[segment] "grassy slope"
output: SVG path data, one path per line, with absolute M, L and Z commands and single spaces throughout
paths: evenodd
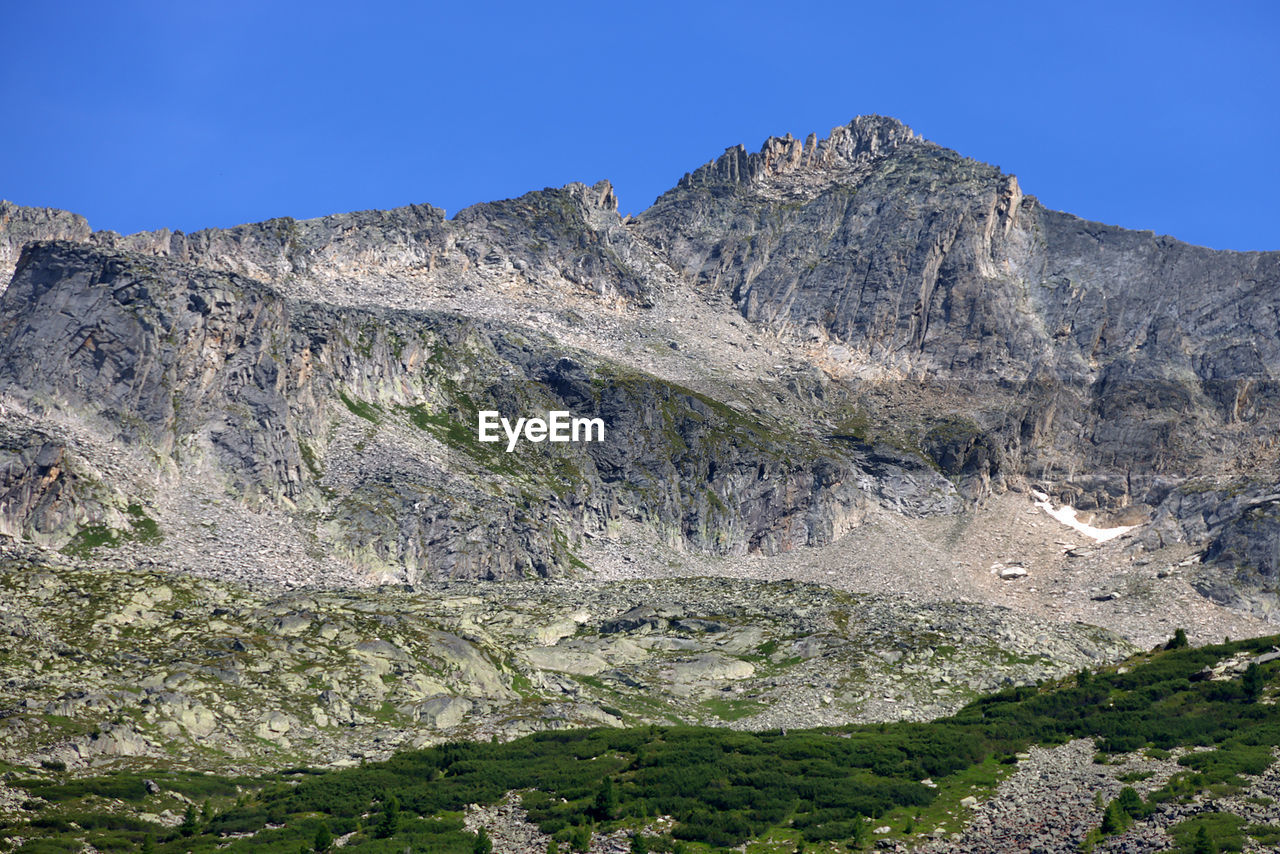
M 1239 773 L 1258 773 L 1272 762 L 1272 748 L 1280 745 L 1280 705 L 1274 703 L 1280 660 L 1263 665 L 1252 696 L 1244 678 L 1192 680 L 1203 668 L 1240 652 L 1269 650 L 1280 636 L 1193 649 L 1156 650 L 1113 668 L 1055 685 L 1013 689 L 980 699 L 953 717 L 927 724 L 888 724 L 813 731 L 745 733 L 713 728 L 653 727 L 548 732 L 507 743 L 459 743 L 399 755 L 388 761 L 334 772 L 297 772 L 233 781 L 202 775 L 152 776 L 163 791 L 149 795 L 137 774 L 66 780 L 55 770 L 10 781 L 30 795 L 26 812 L 0 827 L 0 837 L 29 839 L 19 851 L 78 851 L 82 840 L 102 851 L 138 850 L 150 836 L 157 851 L 296 851 L 313 848 L 321 825 L 334 836 L 352 833 L 346 847 L 358 851 L 472 851 L 476 839 L 462 829 L 461 814 L 468 804 L 493 802 L 518 789 L 533 820 L 568 847 L 588 829 L 648 831 L 653 850 L 714 851 L 755 839 L 748 851 L 793 851 L 801 839 L 813 846 L 858 848 L 864 843 L 871 816 L 879 823 L 932 829 L 929 817 L 951 808 L 975 786 L 991 788 L 1014 764 L 1014 754 L 1035 743 L 1050 744 L 1090 735 L 1105 752 L 1196 746 L 1212 748 L 1184 756 L 1185 769 L 1141 805 L 1228 791 L 1240 783 Z M 147 822 L 137 815 L 169 808 L 180 814 L 187 802 L 198 804 L 185 833 Z M 919 782 L 928 776 L 938 784 L 936 790 Z M 659 828 L 655 815 L 675 818 Z

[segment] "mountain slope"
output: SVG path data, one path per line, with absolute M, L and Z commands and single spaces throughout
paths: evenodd
M 255 525 L 285 531 L 291 556 L 316 556 L 292 581 L 404 577 L 523 577 L 567 572 L 578 544 L 625 521 L 646 525 L 658 539 L 698 553 L 766 552 L 828 542 L 858 524 L 872 504 L 900 514 L 953 513 L 1007 489 L 1032 486 L 1105 520 L 1152 524 L 1137 533 L 1141 544 L 1212 543 L 1201 591 L 1270 614 L 1277 571 L 1270 509 L 1275 484 L 1280 254 L 1215 252 L 1046 210 L 1002 172 L 918 138 L 894 119 L 861 117 L 822 140 L 771 139 L 754 155 L 738 147 L 690 174 L 635 220 L 620 218 L 610 185 L 571 185 L 465 209 L 451 220 L 429 205 L 182 234 L 88 234 L 73 217 L 6 208 L 11 246 L 40 235 L 88 242 L 31 246 L 0 304 L 0 388 L 7 411 L 0 529 L 62 547 L 105 542 L 143 551 L 137 514 L 156 519 L 170 553 L 198 541 L 200 507 L 226 502 L 243 525 L 221 542 L 232 564 L 256 562 L 239 533 Z M 609 421 L 611 440 L 600 445 L 492 453 L 474 441 L 476 412 L 487 407 L 518 417 L 561 407 Z
M 639 218 L 638 225 L 696 285 L 729 292 L 745 317 L 803 339 L 822 341 L 834 367 L 866 378 L 911 379 L 942 395 L 958 389 L 980 401 L 968 407 L 999 440 L 1009 469 L 1044 481 L 1075 506 L 1115 508 L 1161 500 L 1161 475 L 1182 476 L 1276 464 L 1269 445 L 1276 417 L 1276 369 L 1280 362 L 1280 253 L 1217 252 L 1048 211 L 1022 192 L 1015 178 L 919 139 L 895 121 L 865 116 L 821 141 L 769 140 L 758 155 L 735 149 L 686 177 Z
M 917 458 L 827 442 L 739 412 L 698 393 L 619 365 L 560 349 L 534 332 L 507 331 L 454 315 L 344 307 L 289 300 L 270 287 L 234 274 L 96 248 L 54 243 L 31 248 L 4 299 L 0 333 L 0 389 L 28 414 L 72 414 L 108 444 L 146 449 L 158 471 L 137 471 L 132 484 L 94 482 L 74 465 L 51 467 L 41 461 L 66 450 L 44 430 L 13 436 L 8 443 L 9 530 L 62 548 L 94 526 L 124 531 L 131 505 L 156 516 L 166 532 L 184 521 L 165 519 L 164 491 L 203 483 L 249 507 L 269 505 L 294 511 L 305 533 L 356 567 L 406 579 L 454 577 L 505 578 L 550 575 L 569 566 L 571 544 L 625 517 L 650 523 L 693 548 L 722 553 L 777 550 L 828 542 L 857 522 L 875 478 L 892 479 L 898 506 L 925 513 L 954 506 L 952 486 Z M 514 454 L 476 442 L 477 412 L 532 413 L 564 410 L 608 424 L 606 441 L 580 445 L 529 445 Z

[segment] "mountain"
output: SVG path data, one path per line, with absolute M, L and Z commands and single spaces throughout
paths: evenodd
M 770 138 L 757 154 L 738 146 L 686 176 L 637 218 L 621 218 L 608 182 L 539 191 L 457 213 L 420 206 L 194 232 L 93 233 L 79 216 L 5 204 L 0 218 L 5 259 L 25 245 L 0 306 L 0 389 L 6 410 L 0 481 L 0 531 L 61 549 L 104 544 L 146 552 L 136 525 L 154 526 L 163 562 L 296 583 L 361 583 L 371 579 L 522 578 L 571 574 L 584 544 L 634 522 L 684 553 L 765 555 L 839 540 L 876 508 L 910 516 L 956 513 L 1006 491 L 1032 487 L 1109 523 L 1138 524 L 1146 548 L 1186 541 L 1204 548 L 1208 568 L 1195 583 L 1216 599 L 1274 614 L 1277 571 L 1275 524 L 1278 253 L 1217 252 L 1048 211 L 1003 172 L 921 139 L 892 118 L 861 117 L 823 139 Z M 593 445 L 527 445 L 510 454 L 474 441 L 478 410 L 524 415 L 561 409 L 606 421 L 610 440 Z M 208 507 L 225 517 L 226 531 L 209 531 Z
M 1273 782 L 1274 623 L 1280 616 L 1279 253 L 1218 252 L 1047 210 L 1009 175 L 923 139 L 895 120 L 871 115 L 807 140 L 772 138 L 755 154 L 739 146 L 691 172 L 639 216 L 622 216 L 609 182 L 565 185 L 446 214 L 429 204 L 199 231 L 114 234 L 65 212 L 0 203 L 0 753 L 0 844 L 31 838 L 124 850 L 159 832 L 163 850 L 306 842 L 391 847 L 397 821 L 384 787 L 369 800 L 365 779 L 419 763 L 449 769 L 466 751 L 525 781 L 535 754 L 560 767 L 607 756 L 631 815 L 609 816 L 609 797 L 555 784 L 518 798 L 471 762 L 480 790 L 450 774 L 403 784 L 405 814 L 424 844 L 469 851 L 471 827 L 488 826 L 512 851 L 591 841 L 582 816 L 596 816 L 606 847 L 645 827 L 672 851 L 678 838 L 728 844 L 768 834 L 773 848 L 877 834 L 882 847 L 914 845 L 925 821 L 933 850 L 989 850 L 994 844 L 1076 850 L 1132 823 L 1145 846 L 1219 822 L 1269 840 L 1259 807 Z M 771 771 L 744 788 L 711 778 L 695 787 L 717 810 L 666 801 L 669 778 L 649 779 L 652 758 L 680 739 L 797 769 L 796 792 L 811 791 L 812 763 L 851 745 L 854 775 L 885 797 L 819 804 L 778 794 Z M 485 421 L 557 418 L 576 418 L 585 435 L 554 443 L 528 423 L 481 442 Z M 280 769 L 303 769 L 342 798 L 294 804 Z M 550 730 L 622 726 L 613 742 Z M 453 786 L 470 798 L 426 809 Z M 761 809 L 723 806 L 729 788 Z
M 1091 223 L 1043 208 L 1013 177 L 923 141 L 893 120 L 863 118 L 822 141 L 770 140 L 758 155 L 735 149 L 686 177 L 639 218 L 639 228 L 694 285 L 728 293 L 748 320 L 828 344 L 827 357 L 861 377 L 916 381 L 939 397 L 952 389 L 983 404 L 968 407 L 986 436 L 999 446 L 999 471 L 1039 481 L 1077 507 L 1116 510 L 1133 504 L 1158 505 L 1168 478 L 1275 467 L 1261 448 L 1275 414 L 1276 286 L 1280 279 L 1280 253 L 1215 252 L 1154 235 Z

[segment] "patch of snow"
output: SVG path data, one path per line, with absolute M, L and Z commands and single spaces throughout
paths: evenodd
M 1048 495 L 1034 490 L 1031 494 L 1035 500 L 1035 505 L 1045 511 L 1049 516 L 1062 523 L 1099 542 L 1105 542 L 1120 536 L 1138 526 L 1122 526 L 1111 528 L 1098 528 L 1078 520 L 1076 509 L 1068 505 L 1055 509 L 1051 503 Z

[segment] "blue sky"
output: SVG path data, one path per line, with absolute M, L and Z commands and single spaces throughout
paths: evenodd
M 928 138 L 1019 175 L 1023 188 L 1053 208 L 1219 248 L 1280 250 L 1280 6 L 1273 3 L 1017 3 L 581 3 L 239 2 L 14 2 L 7 3 L 0 83 L 5 116 L 0 134 L 0 196 L 20 204 L 59 207 L 85 214 L 96 229 L 198 228 L 425 202 L 448 210 L 572 181 L 613 180 L 623 211 L 638 212 L 683 175 L 735 143 L 756 150 L 768 135 L 820 133 L 865 112 L 897 116 Z

